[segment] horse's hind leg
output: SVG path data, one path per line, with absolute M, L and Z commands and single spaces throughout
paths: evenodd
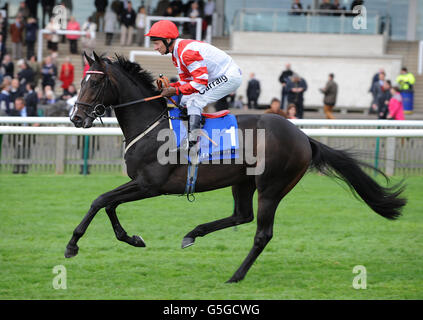
M 256 188 L 254 179 L 252 179 L 246 183 L 232 186 L 232 191 L 234 199 L 234 211 L 232 216 L 207 223 L 199 225 L 191 231 L 187 233 L 182 242 L 182 249 L 194 244 L 195 238 L 204 236 L 209 233 L 229 227 L 250 222 L 254 219 L 253 210 L 253 195 Z
M 258 184 L 258 200 L 257 223 L 257 228 L 253 246 L 248 255 L 241 265 L 228 282 L 237 282 L 243 279 L 254 262 L 271 239 L 273 235 L 273 230 L 274 218 L 277 207 L 282 198 L 293 188 L 302 177 L 308 168 L 306 167 L 298 173 L 298 170 L 294 177 L 279 177 L 280 181 L 264 181 L 265 188 L 260 188 L 260 181 Z
M 66 247 L 65 256 L 67 258 L 73 257 L 77 254 L 79 249 L 77 245 L 78 240 L 82 237 L 92 220 L 99 210 L 106 207 L 108 215 L 112 223 L 115 233 L 119 240 L 121 240 L 135 246 L 143 246 L 143 242 L 141 238 L 137 236 L 131 238 L 126 235 L 126 233 L 121 226 L 117 218 L 114 210 L 118 204 L 126 202 L 138 200 L 149 197 L 153 195 L 143 191 L 139 184 L 133 180 L 113 190 L 101 195 L 95 200 L 93 202 L 90 209 L 81 222 L 75 229 L 71 239 Z

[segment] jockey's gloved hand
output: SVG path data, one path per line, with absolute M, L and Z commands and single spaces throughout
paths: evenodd
M 161 91 L 161 96 L 166 97 L 171 97 L 175 95 L 177 95 L 177 89 L 173 87 L 169 86 L 170 87 L 163 88 L 162 93 Z

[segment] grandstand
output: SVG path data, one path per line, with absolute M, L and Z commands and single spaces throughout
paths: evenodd
M 334 72 L 340 88 L 338 108 L 345 111 L 367 111 L 371 98 L 368 92 L 373 74 L 380 68 L 385 68 L 388 78 L 394 81 L 402 65 L 406 66 L 416 77 L 414 112 L 415 116 L 423 111 L 423 78 L 418 73 L 419 41 L 423 36 L 423 2 L 415 0 L 373 0 L 364 2 L 367 12 L 367 29 L 357 30 L 351 28 L 353 17 L 320 15 L 317 10 L 312 14 L 290 15 L 291 0 L 282 1 L 270 0 L 260 1 L 260 10 L 256 1 L 244 0 L 216 0 L 212 43 L 230 53 L 241 67 L 244 74 L 243 84 L 238 93 L 245 96 L 246 84 L 250 72 L 255 72 L 262 85 L 263 91 L 258 103 L 266 106 L 273 97 L 280 97 L 279 76 L 287 62 L 308 81 L 309 88 L 305 95 L 305 106 L 310 110 L 320 110 L 322 97 L 318 90 L 325 82 L 328 73 Z M 121 47 L 119 43 L 119 31 L 116 30 L 112 46 L 105 46 L 105 33 L 97 32 L 96 52 L 111 55 L 118 53 L 129 57 L 129 53 L 134 50 L 152 51 L 152 49 L 136 46 Z M 170 59 L 157 56 L 143 56 L 134 58 L 155 75 L 162 73 L 170 78 L 176 75 Z M 59 65 L 68 55 L 75 67 L 75 85 L 79 88 L 82 72 L 82 58 L 78 55 L 69 55 L 69 45 L 60 43 L 59 48 Z M 73 0 L 73 13 L 82 26 L 86 18 L 95 11 L 94 1 Z M 303 9 L 315 10 L 320 2 L 315 0 L 302 0 Z M 19 1 L 9 1 L 9 17 L 12 22 Z M 142 3 L 148 7 L 151 15 L 157 4 L 158 0 L 149 0 Z M 349 9 L 352 0 L 341 0 L 341 5 Z M 47 54 L 45 40 L 43 46 L 43 57 Z M 133 1 L 136 9 L 141 2 Z M 56 85 L 56 92 L 60 93 L 60 85 Z M 41 17 L 41 5 L 39 11 Z

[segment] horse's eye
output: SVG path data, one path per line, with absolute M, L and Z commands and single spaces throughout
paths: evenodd
M 93 87 L 97 87 L 99 84 L 99 82 L 95 80 L 92 80 L 91 83 L 92 88 Z

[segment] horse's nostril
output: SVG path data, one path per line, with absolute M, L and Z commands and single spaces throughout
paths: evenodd
M 74 115 L 71 119 L 72 122 L 77 123 L 82 121 L 81 117 L 80 117 L 76 115 Z

